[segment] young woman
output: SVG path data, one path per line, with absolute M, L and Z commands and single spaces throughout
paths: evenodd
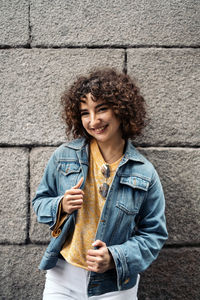
M 151 163 L 136 150 L 131 141 L 140 134 L 146 123 L 145 105 L 144 100 L 134 82 L 129 76 L 111 69 L 103 69 L 92 72 L 87 76 L 78 78 L 62 96 L 67 136 L 73 134 L 74 140 L 59 147 L 54 153 L 49 161 L 33 202 L 33 206 L 39 222 L 48 224 L 52 232 L 52 238 L 41 261 L 40 269 L 47 270 L 43 300 L 76 299 L 99 299 L 126 300 L 136 299 L 139 279 L 139 273 L 143 272 L 157 257 L 159 252 L 167 238 L 167 234 L 164 211 L 165 205 L 163 192 L 158 175 Z

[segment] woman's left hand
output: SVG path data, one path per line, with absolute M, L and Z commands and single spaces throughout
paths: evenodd
M 91 250 L 93 249 L 88 250 L 87 258 L 88 270 L 91 271 L 99 273 L 103 273 L 106 271 L 115 267 L 114 261 L 112 256 L 108 250 L 108 249 L 105 243 L 100 240 L 96 240 L 92 245 L 93 247 L 97 247 L 99 248 L 95 250 Z

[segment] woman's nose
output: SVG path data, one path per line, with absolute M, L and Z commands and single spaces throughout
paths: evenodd
M 99 123 L 99 120 L 96 114 L 91 114 L 90 117 L 90 126 L 93 127 Z

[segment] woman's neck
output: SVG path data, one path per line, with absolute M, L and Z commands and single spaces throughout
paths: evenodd
M 98 145 L 101 153 L 106 163 L 111 164 L 113 163 L 122 157 L 124 150 L 125 140 L 123 139 L 119 140 L 115 143 L 109 144 L 99 143 L 97 142 Z

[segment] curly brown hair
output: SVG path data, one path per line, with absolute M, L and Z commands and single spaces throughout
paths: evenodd
M 91 93 L 94 101 L 98 101 L 99 99 L 104 100 L 111 106 L 116 116 L 121 122 L 122 137 L 125 139 L 134 138 L 142 132 L 142 130 L 146 125 L 146 115 L 145 102 L 140 92 L 133 79 L 132 80 L 128 74 L 120 73 L 114 69 L 108 68 L 98 69 L 91 72 L 86 76 L 81 76 L 64 92 L 61 98 L 61 102 L 63 106 L 63 117 L 67 126 L 65 131 L 68 137 L 72 132 L 73 138 L 83 137 L 90 138 L 82 125 L 80 110 L 80 99 L 85 97 L 87 94 Z

